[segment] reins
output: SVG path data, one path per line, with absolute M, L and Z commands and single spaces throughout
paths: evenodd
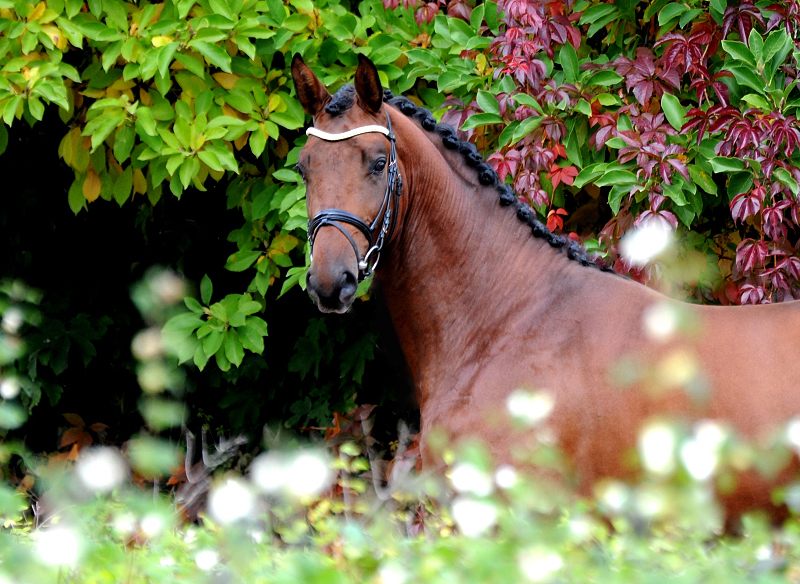
M 354 214 L 340 209 L 324 209 L 309 220 L 308 234 L 312 258 L 314 243 L 318 230 L 325 226 L 335 227 L 347 238 L 354 250 L 358 264 L 360 281 L 371 275 L 377 266 L 387 233 L 391 239 L 394 230 L 402 188 L 402 180 L 397 165 L 395 138 L 388 112 L 386 112 L 387 126 L 369 125 L 352 129 L 343 133 L 331 134 L 312 127 L 307 128 L 306 134 L 327 141 L 340 141 L 368 133 L 380 133 L 386 136 L 391 145 L 390 155 L 387 167 L 387 185 L 381 207 L 370 225 Z M 356 242 L 342 225 L 344 223 L 355 226 L 364 236 L 368 243 L 368 249 L 363 258 L 361 258 Z M 382 223 L 376 240 L 374 234 L 375 230 L 382 218 Z

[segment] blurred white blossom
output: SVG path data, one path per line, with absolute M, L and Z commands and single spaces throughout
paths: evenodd
M 65 565 L 72 566 L 76 564 L 79 557 L 80 549 L 80 540 L 78 535 L 73 529 L 63 526 L 59 526 L 54 528 L 39 531 L 36 535 L 36 547 L 38 555 L 44 563 L 51 565 Z
M 223 484 L 213 487 L 209 495 L 209 510 L 214 519 L 223 524 L 227 524 L 252 517 L 256 504 L 255 498 L 248 485 L 243 481 L 236 479 L 227 479 Z
M 796 452 L 800 453 L 800 417 L 794 417 L 786 424 L 786 440 L 789 446 L 791 446 Z
M 678 328 L 679 320 L 679 315 L 677 307 L 670 301 L 664 300 L 649 305 L 645 310 L 643 316 L 643 325 L 645 333 L 650 339 L 658 341 L 665 341 L 672 337 Z
M 4 312 L 2 320 L 2 329 L 9 334 L 16 334 L 24 320 L 22 311 L 17 306 L 12 306 Z
M 403 566 L 395 562 L 387 562 L 381 566 L 378 572 L 381 584 L 404 584 L 408 579 L 408 572 Z
M 651 422 L 639 433 L 638 448 L 642 463 L 646 470 L 654 474 L 663 476 L 672 473 L 675 468 L 676 437 L 673 428 L 664 422 Z
M 452 503 L 452 515 L 461 533 L 467 536 L 479 536 L 495 525 L 497 514 L 495 506 L 489 503 L 465 497 L 459 497 Z
M 140 526 L 145 535 L 149 537 L 153 537 L 159 534 L 164 529 L 164 522 L 163 518 L 156 514 L 149 514 L 141 520 Z
M 151 327 L 137 333 L 132 342 L 132 354 L 140 361 L 150 360 L 161 356 L 163 352 L 164 348 L 160 329 L 156 327 Z
M 0 397 L 4 399 L 9 400 L 16 398 L 20 391 L 20 386 L 16 378 L 8 377 L 0 381 Z
M 720 449 L 726 437 L 726 433 L 718 423 L 710 420 L 703 420 L 696 425 L 693 437 L 686 440 L 681 449 L 681 460 L 688 473 L 697 481 L 705 481 L 712 477 L 718 465 Z
M 210 550 L 204 550 L 198 553 L 195 558 L 195 562 L 199 568 L 206 571 L 209 570 L 219 563 L 219 557 L 216 551 L 208 549 Z
M 263 492 L 270 494 L 285 492 L 301 497 L 320 494 L 330 487 L 334 478 L 334 474 L 324 451 L 318 450 L 303 450 L 296 453 L 289 453 L 272 451 L 259 455 L 253 462 L 250 468 L 251 477 L 256 486 Z
M 544 580 L 550 577 L 563 567 L 563 560 L 560 555 L 546 548 L 534 548 L 520 552 L 517 559 L 520 569 L 527 578 L 531 581 L 536 582 Z
M 620 241 L 620 253 L 627 262 L 634 266 L 643 266 L 651 261 L 668 247 L 672 239 L 672 230 L 656 222 L 649 222 L 639 227 L 628 231 Z
M 506 407 L 511 416 L 528 425 L 533 426 L 538 425 L 548 417 L 552 411 L 555 404 L 555 398 L 551 393 L 544 391 L 531 392 L 519 389 L 509 394 L 506 400 Z
M 76 473 L 82 484 L 88 489 L 95 492 L 104 493 L 110 492 L 125 481 L 130 473 L 126 460 L 117 449 L 109 447 L 93 447 L 81 455 L 76 465 Z
M 496 469 L 494 477 L 497 485 L 504 489 L 512 488 L 517 482 L 517 472 L 513 466 L 507 465 L 501 465 Z
M 452 484 L 455 489 L 462 493 L 472 493 L 478 496 L 487 496 L 492 492 L 493 488 L 491 478 L 485 473 L 468 463 L 458 463 L 450 472 L 450 479 Z

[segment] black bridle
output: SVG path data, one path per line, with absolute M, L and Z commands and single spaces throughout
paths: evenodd
M 387 137 L 391 145 L 390 155 L 387 167 L 387 185 L 381 207 L 372 222 L 368 224 L 356 215 L 347 211 L 338 209 L 325 209 L 316 214 L 308 223 L 308 234 L 312 257 L 315 238 L 319 229 L 326 226 L 332 226 L 338 229 L 348 240 L 352 246 L 358 262 L 359 276 L 360 281 L 371 275 L 377 266 L 387 234 L 390 239 L 394 231 L 402 187 L 402 178 L 398 170 L 395 141 L 390 118 L 386 112 L 387 127 L 377 126 L 364 126 L 339 134 L 331 134 L 312 128 L 307 129 L 306 134 L 328 141 L 339 141 L 367 133 L 381 133 Z M 368 248 L 363 258 L 361 258 L 356 242 L 347 230 L 343 227 L 344 223 L 354 226 L 363 234 L 368 243 Z M 375 231 L 380 222 L 380 230 L 375 239 Z

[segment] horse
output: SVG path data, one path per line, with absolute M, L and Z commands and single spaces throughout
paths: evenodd
M 314 121 L 296 164 L 306 187 L 311 258 L 306 290 L 322 312 L 345 313 L 352 305 L 359 281 L 374 271 L 410 372 L 421 414 L 420 441 L 424 468 L 434 468 L 441 463 L 428 441 L 434 428 L 443 428 L 454 442 L 480 438 L 498 463 L 514 460 L 518 440 L 506 402 L 518 389 L 547 390 L 554 403 L 547 424 L 554 439 L 573 466 L 579 493 L 590 494 L 597 482 L 610 477 L 626 481 L 636 476 L 623 455 L 635 449 L 641 424 L 662 414 L 695 423 L 715 419 L 746 439 L 759 440 L 800 412 L 800 302 L 731 307 L 685 304 L 596 265 L 578 243 L 549 231 L 498 177 L 476 149 L 407 98 L 383 91 L 375 65 L 361 54 L 353 82 L 331 95 L 299 55 L 294 56 L 291 67 L 297 98 Z M 752 509 L 766 509 L 776 517 L 787 511 L 771 504 L 771 488 L 793 476 L 797 464 L 776 477 L 764 478 L 751 469 L 738 474 L 735 489 L 720 495 L 727 516 L 735 518 Z M 665 335 L 643 324 L 664 309 L 689 325 Z

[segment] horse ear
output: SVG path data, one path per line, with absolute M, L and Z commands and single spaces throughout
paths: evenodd
M 299 53 L 296 53 L 292 60 L 291 70 L 298 98 L 302 106 L 306 112 L 313 116 L 317 114 L 331 98 L 331 95 L 309 67 L 305 63 Z
M 376 114 L 379 112 L 383 98 L 383 92 L 377 69 L 371 60 L 361 54 L 358 55 L 359 63 L 355 76 L 354 83 L 359 104 L 370 113 Z

